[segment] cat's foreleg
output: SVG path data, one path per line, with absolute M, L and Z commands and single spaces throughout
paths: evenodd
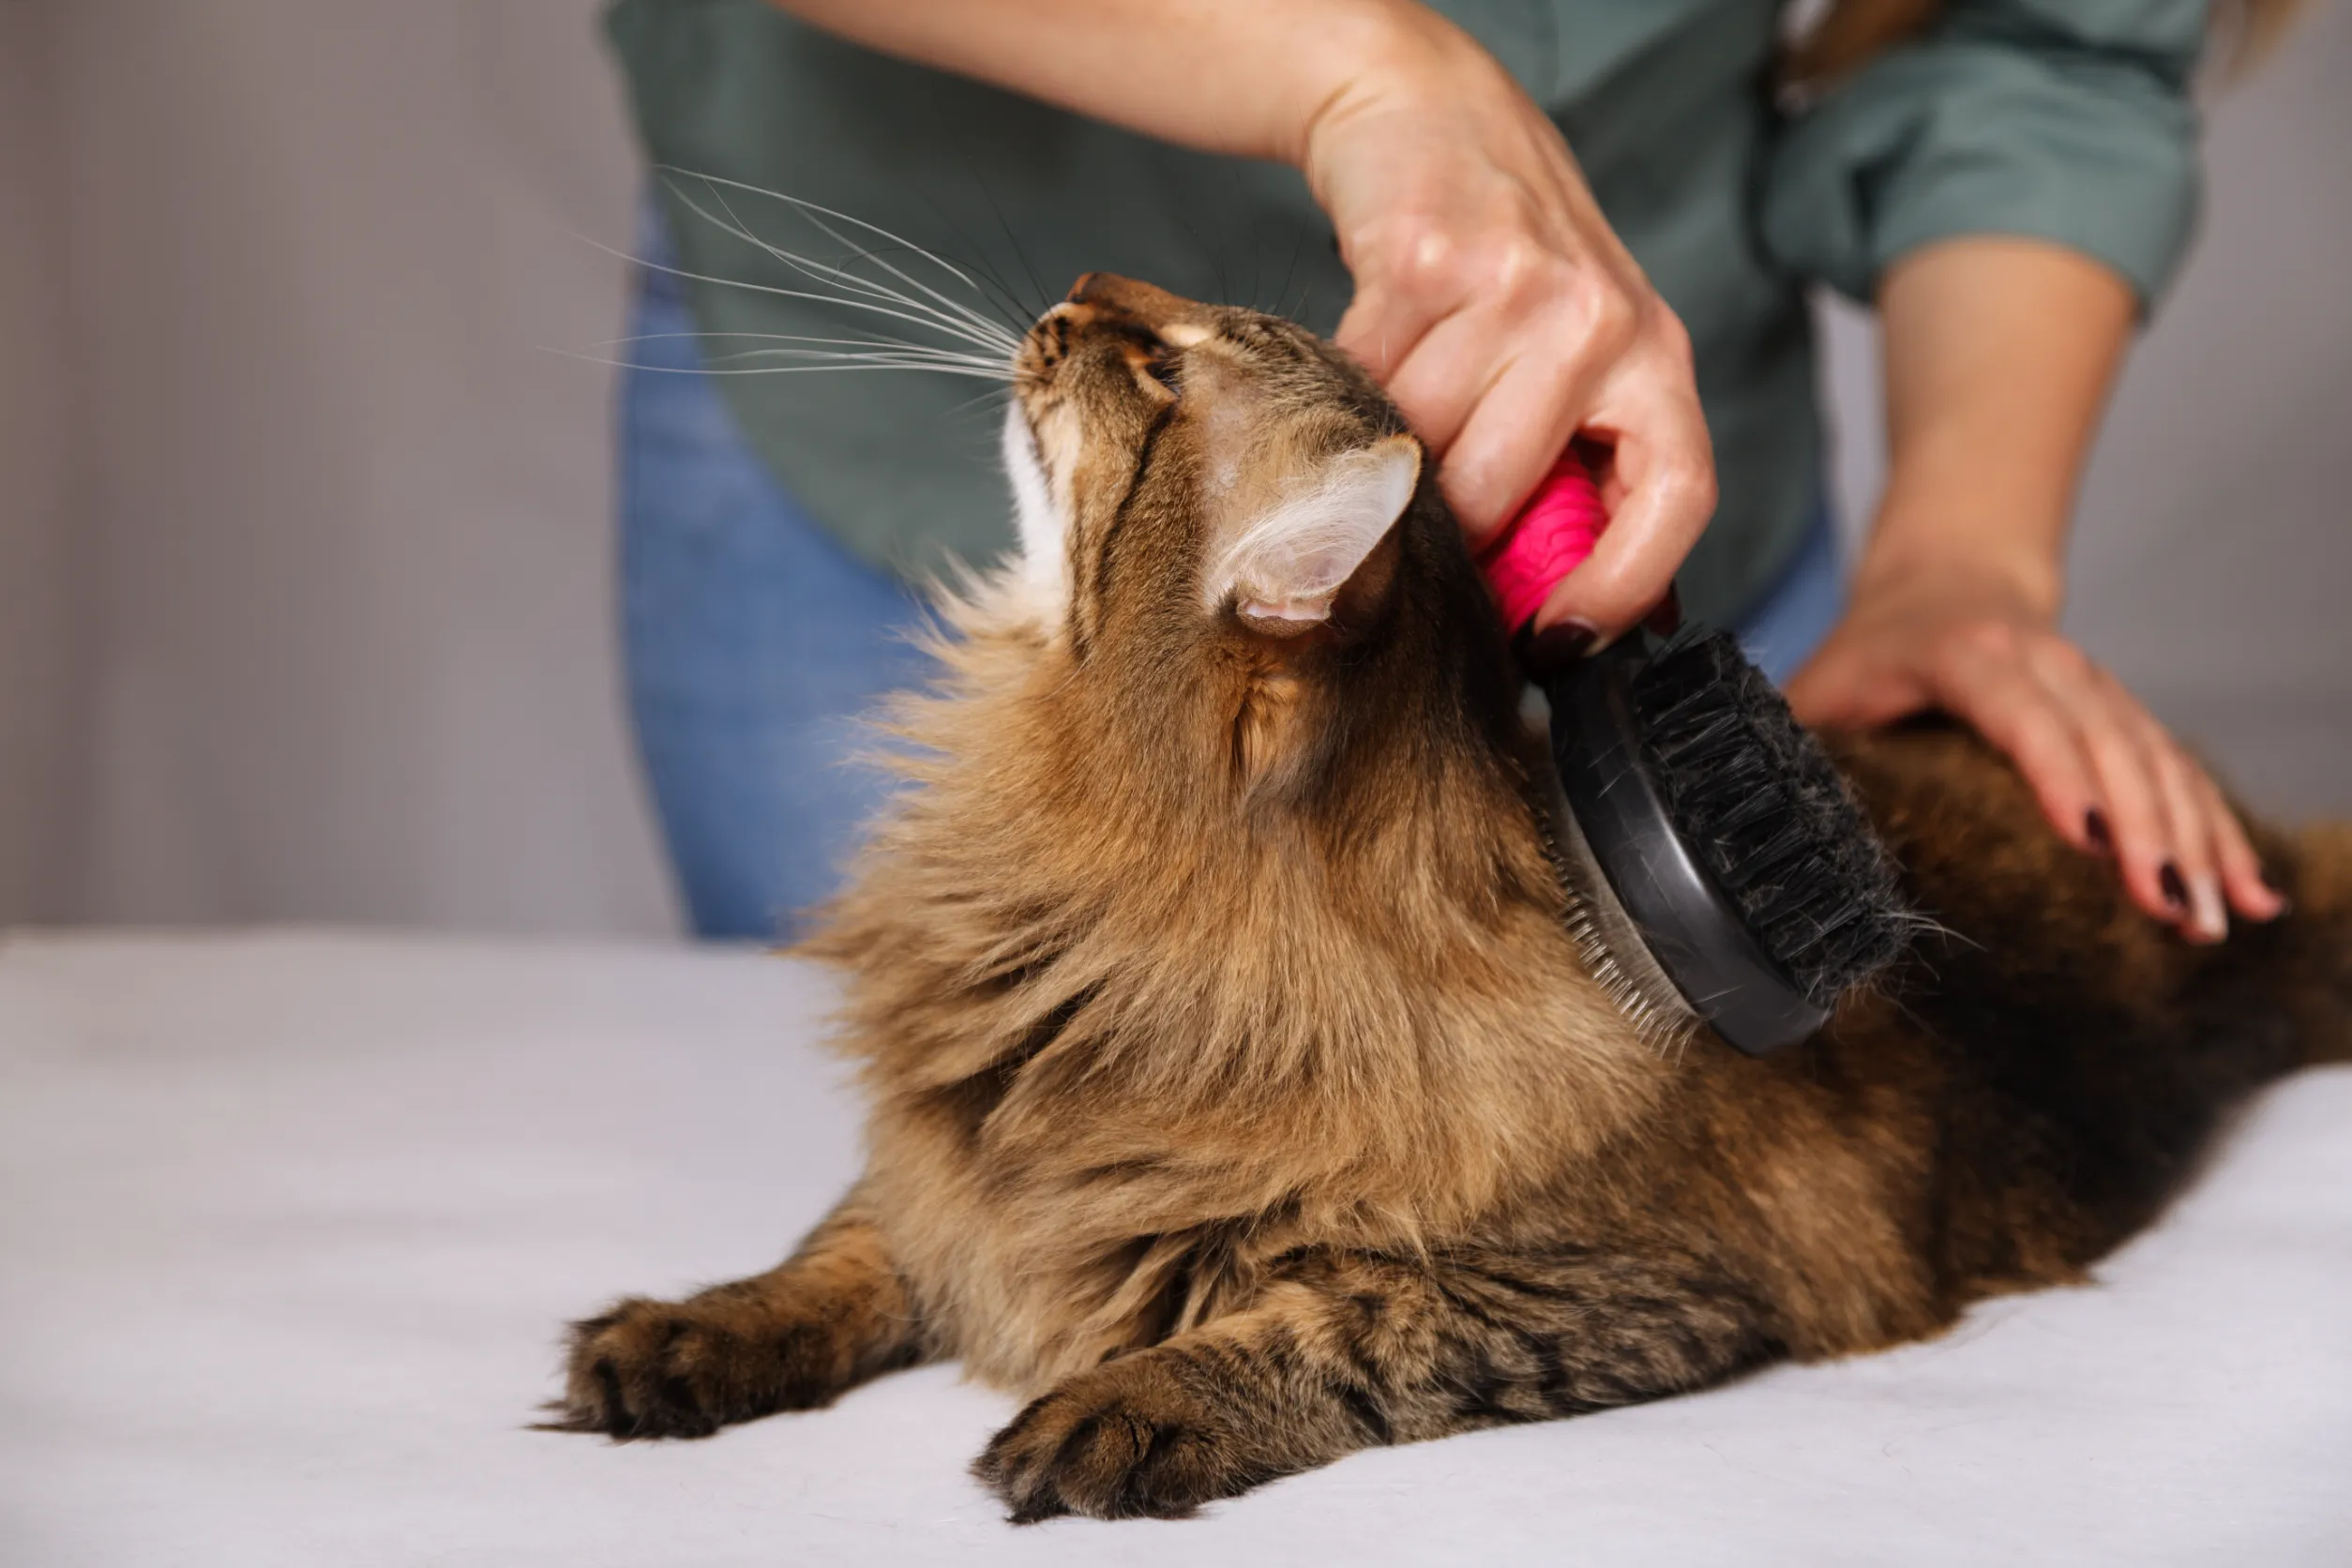
M 859 1381 L 922 1359 L 924 1340 L 905 1286 L 891 1261 L 882 1236 L 852 1193 L 782 1265 L 759 1275 L 710 1288 L 676 1303 L 631 1297 L 570 1328 L 565 1389 L 550 1425 L 622 1438 L 708 1436 L 721 1425 L 781 1411 L 820 1408 Z
M 1762 1310 L 1749 1295 L 1698 1261 L 1561 1248 L 1537 1252 L 1459 1252 L 1428 1260 L 1317 1251 L 1290 1260 L 1248 1308 L 1072 1377 L 1028 1407 L 985 1451 L 973 1470 L 1022 1522 L 1071 1512 L 1101 1516 L 1181 1515 L 1204 1503 L 1366 1447 L 1626 1404 L 1704 1386 L 1772 1353 Z

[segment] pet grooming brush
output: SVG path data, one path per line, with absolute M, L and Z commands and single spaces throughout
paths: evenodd
M 1637 631 L 1590 656 L 1560 656 L 1530 634 L 1533 617 L 1553 587 L 1591 554 L 1607 518 L 1591 474 L 1572 448 L 1482 563 L 1522 664 L 1550 701 L 1552 751 L 1565 802 L 1560 844 L 1579 897 L 1575 932 L 1596 975 L 1643 1033 L 1670 1036 L 1696 1018 L 1744 1053 L 1762 1056 L 1802 1040 L 1827 1022 L 1839 997 L 1875 975 L 1905 950 L 1912 926 L 1889 859 L 1826 755 L 1726 632 L 1682 632 L 1656 645 Z

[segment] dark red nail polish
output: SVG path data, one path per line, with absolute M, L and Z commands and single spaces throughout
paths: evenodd
M 2085 821 L 2085 836 L 2094 848 L 2104 852 L 2113 852 L 2113 839 L 2106 819 L 2100 809 L 2093 807 L 2087 811 Z
M 2185 911 L 2188 906 L 2188 892 L 2184 878 L 2175 864 L 2167 861 L 2160 870 L 2160 884 L 2166 902 L 2177 910 Z
M 1586 623 L 1571 619 L 1538 631 L 1529 631 L 1518 640 L 1521 661 L 1530 671 L 1542 677 L 1564 671 L 1585 656 L 1598 639 L 1597 629 Z

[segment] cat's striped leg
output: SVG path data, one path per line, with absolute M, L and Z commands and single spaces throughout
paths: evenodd
M 1072 1512 L 1102 1516 L 1182 1515 L 1202 1503 L 1371 1446 L 1625 1404 L 1701 1387 L 1775 1353 L 1758 1304 L 1698 1260 L 1561 1248 L 1534 1253 L 1460 1250 L 1428 1260 L 1315 1251 L 1286 1260 L 1276 1280 L 1247 1309 L 1070 1378 L 1030 1406 L 990 1443 L 973 1469 L 1023 1522 Z
M 722 1425 L 781 1411 L 822 1407 L 859 1381 L 923 1358 L 924 1344 L 906 1288 L 891 1262 L 880 1231 L 860 1210 L 853 1192 L 785 1263 L 760 1275 L 707 1289 L 677 1303 L 632 1297 L 570 1328 L 565 1395 L 552 1406 L 554 1428 L 605 1433 L 616 1438 L 707 1436 Z

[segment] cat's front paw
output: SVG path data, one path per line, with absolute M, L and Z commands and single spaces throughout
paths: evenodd
M 1203 1502 L 1237 1494 L 1280 1472 L 1254 1457 L 1229 1417 L 1220 1411 L 1204 1374 L 1175 1350 L 1138 1351 L 1071 1379 L 1033 1403 L 994 1438 L 972 1467 L 973 1474 L 1007 1503 L 1013 1522 L 1027 1524 L 1071 1512 L 1103 1518 L 1186 1515 Z
M 724 1425 L 788 1410 L 809 1409 L 829 1402 L 847 1380 L 830 1373 L 831 1358 L 819 1325 L 778 1324 L 720 1304 L 672 1303 L 632 1297 L 596 1317 L 572 1324 L 568 1337 L 565 1395 L 550 1406 L 551 1428 L 603 1433 L 617 1439 L 709 1436 Z

